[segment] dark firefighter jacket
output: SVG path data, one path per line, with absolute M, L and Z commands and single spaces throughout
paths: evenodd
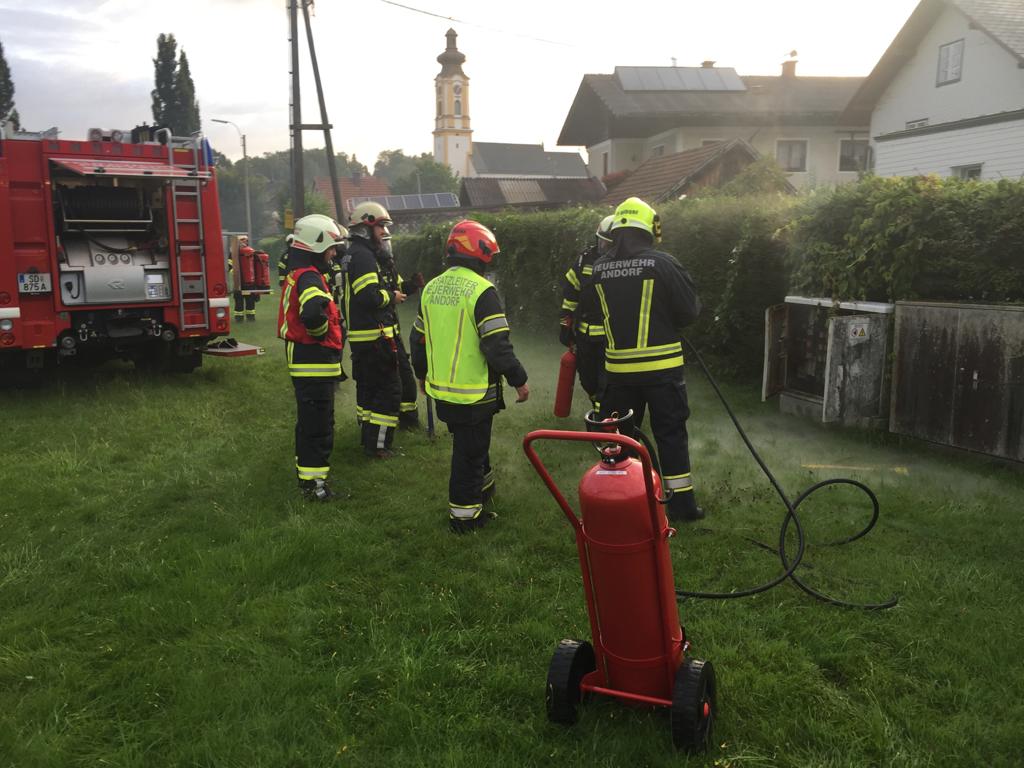
M 510 338 L 510 331 L 501 301 L 493 285 L 478 296 L 474 308 L 474 334 L 478 340 L 479 348 L 487 362 L 489 383 L 488 392 L 480 401 L 466 405 L 458 405 L 440 400 L 436 401 L 438 417 L 449 423 L 474 423 L 490 416 L 504 408 L 501 381 L 503 376 L 513 388 L 527 383 L 527 373 L 516 356 Z M 422 311 L 417 316 L 410 338 L 410 348 L 413 370 L 420 381 L 427 379 L 428 367 L 426 343 Z M 460 263 L 459 266 L 471 267 Z
M 353 343 L 372 342 L 383 335 L 391 339 L 397 331 L 397 315 L 392 292 L 393 288 L 388 287 L 382 266 L 378 260 L 376 251 L 365 238 L 353 237 L 348 249 L 347 264 L 343 277 L 343 309 L 349 341 Z
M 344 253 L 337 255 L 328 262 L 328 270 L 323 272 L 331 291 L 335 298 L 336 303 L 341 307 L 340 296 L 340 278 L 342 270 L 341 263 Z M 278 281 L 279 287 L 283 288 L 286 277 L 290 269 L 289 265 L 290 259 L 290 249 L 286 249 L 277 262 Z
M 598 256 L 598 247 L 595 243 L 579 254 L 562 279 L 562 329 L 570 329 L 569 333 L 562 331 L 562 343 L 568 346 L 575 335 L 598 337 L 603 341 L 604 333 L 603 318 L 598 307 L 596 312 L 592 311 L 590 315 L 586 315 L 579 306 L 581 291 L 591 280 L 594 264 Z
M 290 258 L 291 267 L 282 290 L 279 314 L 279 336 L 285 340 L 289 373 L 293 376 L 336 377 L 341 375 L 341 352 L 343 343 L 339 312 L 328 289 L 325 277 L 312 261 L 310 254 L 293 249 Z
M 672 256 L 647 245 L 630 246 L 630 238 L 625 238 L 610 252 L 595 261 L 591 284 L 584 286 L 580 307 L 589 316 L 599 311 L 606 333 L 605 368 L 607 373 L 635 383 L 659 380 L 669 375 L 676 375 L 684 363 L 681 339 L 681 330 L 696 318 L 700 311 L 700 302 L 690 276 Z

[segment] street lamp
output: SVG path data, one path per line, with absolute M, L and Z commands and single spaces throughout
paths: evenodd
M 247 158 L 246 136 L 241 131 L 237 124 L 228 120 L 212 118 L 212 122 L 216 123 L 232 125 L 239 134 L 243 153 L 244 171 L 245 205 L 247 233 L 250 238 L 255 237 L 252 229 L 249 176 L 249 170 Z

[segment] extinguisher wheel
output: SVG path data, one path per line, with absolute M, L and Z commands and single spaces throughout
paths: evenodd
M 561 640 L 549 664 L 546 692 L 546 706 L 548 718 L 551 722 L 569 725 L 576 723 L 578 706 L 581 700 L 581 683 L 584 676 L 596 668 L 595 656 L 591 644 L 585 641 Z
M 706 751 L 711 738 L 715 718 L 717 713 L 715 672 L 711 662 L 686 658 L 677 670 L 673 690 L 670 720 L 673 742 L 676 748 L 692 752 Z

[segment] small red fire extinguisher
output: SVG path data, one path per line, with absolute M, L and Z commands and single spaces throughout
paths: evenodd
M 554 406 L 554 416 L 559 417 L 568 417 L 571 412 L 573 393 L 575 387 L 576 367 L 576 354 L 571 346 L 561 357 Z

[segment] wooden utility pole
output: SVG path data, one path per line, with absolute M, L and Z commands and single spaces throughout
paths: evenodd
M 290 41 L 291 47 L 291 100 L 290 125 L 292 144 L 291 162 L 292 170 L 292 208 L 295 219 L 304 215 L 304 187 L 302 132 L 306 130 L 323 130 L 327 161 L 335 203 L 336 218 L 339 222 L 343 221 L 342 205 L 331 132 L 332 126 L 328 121 L 325 102 L 311 26 L 309 8 L 315 0 L 289 0 Z M 298 6 L 301 2 L 308 46 L 319 103 L 321 123 L 317 124 L 303 124 L 301 117 L 301 96 L 299 70 L 298 27 Z
M 292 191 L 292 209 L 294 217 L 298 219 L 304 215 L 304 186 L 301 114 L 301 99 L 299 69 L 298 26 L 298 0 L 289 0 L 290 39 L 291 51 L 291 103 L 290 108 Z

